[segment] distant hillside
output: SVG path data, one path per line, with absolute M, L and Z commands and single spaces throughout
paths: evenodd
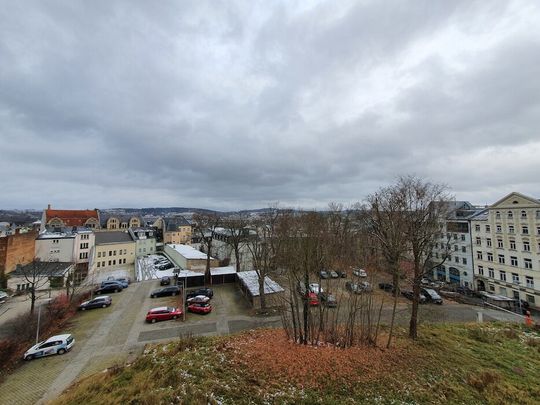
M 27 210 L 23 211 L 13 210 L 0 210 L 0 222 L 5 222 L 14 223 L 17 225 L 29 225 L 34 222 L 41 219 L 42 211 Z

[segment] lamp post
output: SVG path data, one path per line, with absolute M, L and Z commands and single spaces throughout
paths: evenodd
M 518 288 L 518 298 L 517 296 L 519 307 L 520 312 L 519 310 L 520 315 L 524 314 L 523 313 L 521 301 L 520 296 L 520 281 L 516 281 L 515 284 L 517 284 Z

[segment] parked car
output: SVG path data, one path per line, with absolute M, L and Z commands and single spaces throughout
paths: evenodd
M 366 281 L 363 281 L 359 283 L 360 288 L 364 291 L 369 292 L 373 291 L 372 290 L 372 287 L 370 283 Z
M 357 276 L 358 277 L 367 277 L 367 274 L 365 270 L 356 268 L 356 269 L 353 270 L 353 275 Z
M 100 295 L 104 293 L 119 292 L 123 291 L 123 287 L 119 283 L 115 282 L 109 282 L 111 283 L 106 283 L 104 284 L 93 292 L 97 295 Z
M 317 296 L 318 295 L 313 292 L 309 292 L 305 297 L 305 298 L 308 302 L 308 305 L 311 306 L 318 306 L 319 304 L 319 300 Z
M 189 291 L 188 291 L 186 295 L 186 299 L 188 299 L 199 295 L 203 295 L 208 297 L 211 298 L 213 297 L 213 290 L 210 288 L 200 288 L 200 289 Z
M 190 312 L 202 314 L 207 314 L 211 312 L 212 310 L 212 306 L 208 303 L 195 303 L 188 305 L 188 311 Z
M 0 291 L 0 302 L 5 302 L 5 299 L 6 301 L 8 297 L 9 297 L 7 293 L 3 291 Z
M 421 279 L 421 284 L 424 285 L 429 285 L 432 281 L 428 278 L 425 277 Z
M 111 305 L 112 301 L 111 297 L 107 296 L 100 296 L 88 301 L 83 302 L 78 306 L 78 310 L 80 310 L 84 311 L 88 309 L 101 308 L 105 308 Z
M 402 290 L 401 293 L 404 297 L 410 300 L 414 300 L 413 299 L 414 294 L 412 290 Z M 427 302 L 427 298 L 426 297 L 423 293 L 420 293 L 419 299 L 419 303 L 423 304 Z
M 392 283 L 379 283 L 378 285 L 380 289 L 381 289 L 387 292 L 394 292 L 394 287 Z
M 340 278 L 345 278 L 347 277 L 347 273 L 342 271 L 338 271 L 340 270 L 336 271 L 336 272 Z
M 130 281 L 129 279 L 124 277 L 118 278 L 112 277 L 114 276 L 109 276 L 106 281 L 108 282 L 111 281 L 115 281 L 121 284 L 123 288 L 128 288 Z
M 169 262 L 169 263 L 157 266 L 158 270 L 167 270 L 173 268 L 174 266 L 173 264 Z
M 334 278 L 338 278 L 340 277 L 336 271 L 330 271 L 329 273 L 330 277 L 334 279 Z
M 75 342 L 74 337 L 70 334 L 63 334 L 61 335 L 56 335 L 51 337 L 45 341 L 43 341 L 33 346 L 24 353 L 23 358 L 25 360 L 31 360 L 39 357 L 43 357 L 52 355 L 56 354 L 61 355 L 65 353 L 70 350 L 73 346 Z
M 123 283 L 119 281 L 113 280 L 105 280 L 107 281 L 102 281 L 101 286 L 102 287 L 104 287 L 106 285 L 112 285 L 117 286 L 123 289 L 124 288 L 125 288 Z
M 323 292 L 323 290 L 321 286 L 317 283 L 310 283 L 309 286 L 309 290 L 314 293 L 317 294 Z
M 160 283 L 161 286 L 168 285 L 170 285 L 171 281 L 170 277 L 166 276 L 165 276 L 161 278 Z
M 346 282 L 345 286 L 347 290 L 353 293 L 359 294 L 364 292 L 368 292 L 372 291 L 372 289 L 371 285 L 367 282 L 362 282 L 358 283 Z
M 298 293 L 303 297 L 306 296 L 307 292 L 306 287 L 305 289 L 305 284 L 303 281 L 299 280 L 297 284 L 297 289 Z
M 154 323 L 157 321 L 176 319 L 182 315 L 182 310 L 178 308 L 170 307 L 157 307 L 149 310 L 146 316 L 146 321 L 149 322 Z
M 180 294 L 181 289 L 177 286 L 168 286 L 153 291 L 150 295 L 151 298 L 167 296 L 175 296 L 179 294 Z
M 337 305 L 337 301 L 333 294 L 324 292 L 319 294 L 319 299 L 325 306 L 330 307 L 336 307 Z
M 329 273 L 326 271 L 323 270 L 319 272 L 319 274 L 320 278 L 324 279 L 328 279 L 329 277 Z
M 444 304 L 443 303 L 443 301 L 441 297 L 436 291 L 432 289 L 427 289 L 425 288 L 421 290 L 421 292 L 426 298 L 428 302 L 431 302 L 440 305 Z
M 204 295 L 197 295 L 199 296 L 192 297 L 186 300 L 188 301 L 185 301 L 189 304 L 196 303 L 206 303 L 210 301 L 210 298 Z

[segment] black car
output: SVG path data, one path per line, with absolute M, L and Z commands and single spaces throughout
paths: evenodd
M 153 291 L 150 295 L 151 298 L 169 296 L 175 296 L 179 294 L 180 294 L 181 289 L 177 286 L 166 286 L 168 287 L 161 288 Z
M 99 308 L 103 308 L 107 307 L 111 305 L 112 301 L 111 297 L 107 296 L 100 296 L 102 297 L 97 297 L 91 300 L 87 301 L 84 302 L 79 305 L 78 310 L 82 310 L 83 311 L 89 309 Z
M 102 286 L 94 291 L 95 294 L 98 295 L 105 293 L 116 292 L 120 292 L 124 289 L 123 288 L 121 284 L 117 282 L 107 282 L 102 284 Z
M 172 284 L 171 283 L 171 281 L 170 277 L 166 276 L 165 276 L 161 278 L 160 283 L 161 286 L 168 285 Z
M 401 293 L 403 296 L 410 300 L 413 300 L 414 293 L 410 290 L 402 290 Z M 425 295 L 421 293 L 420 292 L 419 303 L 421 303 L 422 304 L 427 302 L 427 299 Z
M 174 266 L 173 264 L 169 262 L 169 263 L 161 265 L 157 267 L 160 270 L 167 270 L 173 268 Z
M 389 283 L 379 283 L 379 288 L 387 292 L 394 292 L 394 288 L 393 284 Z
M 203 295 L 209 297 L 207 298 L 212 298 L 213 296 L 213 290 L 210 288 L 199 288 L 201 289 L 194 290 L 187 292 L 186 296 L 186 300 L 194 297 L 199 295 Z
M 342 271 L 336 270 L 336 272 L 340 278 L 345 278 L 347 277 L 347 273 Z

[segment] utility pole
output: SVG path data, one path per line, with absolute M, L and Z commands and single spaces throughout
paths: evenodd
M 38 308 L 38 319 L 37 323 L 36 338 L 36 343 L 34 344 L 38 344 L 39 340 L 39 335 L 40 323 L 41 307 L 43 306 L 39 305 Z

